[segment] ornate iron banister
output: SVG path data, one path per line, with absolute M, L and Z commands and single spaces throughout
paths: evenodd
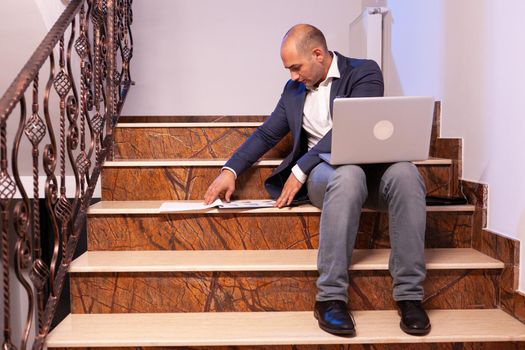
M 104 161 L 112 156 L 113 132 L 132 81 L 129 67 L 133 52 L 131 0 L 71 0 L 64 11 L 0 100 L 0 241 L 2 265 L 3 299 L 2 311 L 4 322 L 2 350 L 26 350 L 31 341 L 33 350 L 42 350 L 53 320 L 69 266 L 86 222 L 87 211 Z M 11 268 L 27 297 L 28 307 L 21 339 L 12 340 L 12 317 L 10 290 L 10 272 Z M 45 173 L 45 209 L 51 223 L 51 230 L 43 231 L 41 225 L 39 198 L 40 186 L 40 165 Z M 33 187 L 25 189 L 18 164 L 27 159 L 32 163 Z M 41 241 L 45 235 L 53 237 L 53 252 L 49 263 L 42 258 Z M 8 119 L 13 120 L 18 105 L 20 112 L 16 133 L 8 128 Z M 40 83 L 40 72 L 49 61 L 49 75 L 44 85 Z M 66 176 L 74 178 L 74 195 L 68 198 Z M 73 70 L 73 56 L 75 52 L 80 62 L 80 74 L 77 79 Z M 26 155 L 21 153 L 21 143 L 29 140 L 32 150 Z M 59 98 L 58 113 L 51 108 L 50 100 L 54 94 Z M 12 233 L 16 241 L 14 252 L 10 251 L 9 238 Z M 13 134 L 10 159 L 8 153 L 8 136 Z M 28 118 L 26 98 L 31 98 L 30 114 Z M 36 332 L 36 339 L 29 339 L 32 327 Z M 32 190 L 34 201 L 30 201 L 28 191 Z M 18 189 L 21 199 L 14 198 Z M 39 96 L 43 85 L 43 99 Z M 55 113 L 60 122 L 54 120 Z M 40 145 L 47 138 L 46 145 Z

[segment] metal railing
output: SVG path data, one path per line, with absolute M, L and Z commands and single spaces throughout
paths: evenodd
M 36 350 L 42 349 L 53 320 L 64 284 L 66 275 L 86 220 L 87 211 L 104 161 L 112 158 L 113 132 L 131 83 L 129 65 L 133 52 L 133 41 L 130 28 L 132 21 L 131 0 L 71 0 L 65 10 L 0 100 L 0 218 L 3 297 L 2 313 L 4 322 L 3 337 L 3 350 L 19 349 L 24 350 L 29 346 Z M 21 287 L 28 306 L 20 339 L 13 339 L 13 314 L 23 311 L 11 309 L 10 276 L 12 268 Z M 44 231 L 41 226 L 39 200 L 41 166 L 44 173 L 45 210 L 51 221 L 51 230 Z M 25 189 L 21 178 L 19 163 L 32 162 L 33 188 Z M 41 240 L 49 234 L 54 238 L 51 260 L 47 264 L 42 257 Z M 66 175 L 74 176 L 74 197 L 66 198 Z M 40 73 L 47 66 L 46 61 L 49 65 L 49 74 L 42 88 Z M 30 143 L 30 154 L 21 154 L 21 141 Z M 8 121 L 15 119 L 16 134 L 8 133 Z M 9 243 L 10 233 L 15 235 L 14 252 Z M 60 104 L 54 108 L 50 104 L 52 95 Z M 26 98 L 31 100 L 31 110 L 28 118 Z M 79 62 L 80 68 L 74 70 L 74 62 Z M 31 329 L 37 336 L 30 340 Z M 27 195 L 33 191 L 33 202 Z M 14 198 L 18 190 L 21 199 Z

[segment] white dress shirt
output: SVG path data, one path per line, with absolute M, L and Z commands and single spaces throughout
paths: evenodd
M 303 113 L 303 120 L 302 127 L 306 132 L 308 143 L 308 150 L 315 146 L 332 128 L 332 120 L 330 110 L 330 93 L 333 78 L 340 78 L 340 73 L 338 67 L 336 54 L 332 52 L 332 61 L 326 78 L 319 84 L 317 88 L 309 89 L 306 95 Z M 302 183 L 306 182 L 307 176 L 296 164 L 292 169 L 293 175 Z

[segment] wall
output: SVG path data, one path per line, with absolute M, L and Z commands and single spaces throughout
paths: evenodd
M 444 137 L 464 137 L 464 178 L 489 184 L 489 229 L 525 242 L 525 166 L 523 159 L 525 120 L 522 115 L 525 108 L 525 96 L 522 79 L 525 75 L 525 41 L 523 37 L 522 15 L 525 11 L 525 2 L 521 0 L 428 0 L 424 2 L 413 0 L 389 0 L 387 6 L 393 11 L 388 22 L 391 51 L 387 56 L 389 63 L 384 73 L 389 81 L 387 91 L 392 94 L 421 95 L 430 94 L 443 101 L 443 114 L 442 133 Z M 522 259 L 520 282 L 520 290 L 525 291 L 525 266 Z M 525 258 L 525 244 L 521 244 L 521 256 Z
M 361 14 L 362 1 L 330 0 L 321 2 L 313 0 L 262 1 L 226 0 L 221 1 L 207 0 L 165 0 L 145 1 L 134 1 L 134 42 L 135 46 L 132 70 L 133 78 L 137 83 L 131 91 L 123 114 L 144 115 L 176 114 L 180 115 L 269 114 L 273 109 L 288 77 L 287 71 L 283 68 L 279 52 L 281 39 L 286 31 L 294 24 L 304 22 L 314 24 L 326 33 L 329 47 L 349 55 L 350 47 L 349 35 L 351 21 Z
M 0 11 L 0 41 L 2 44 L 2 55 L 0 55 L 0 63 L 2 68 L 0 71 L 0 94 L 4 92 L 16 76 L 47 31 L 42 18 L 38 9 L 33 2 L 28 1 L 8 0 L 4 0 L 2 4 L 2 11 Z
M 2 3 L 2 11 L 0 11 L 0 42 L 2 46 L 3 53 L 0 57 L 0 97 L 6 91 L 21 70 L 61 13 L 65 7 L 61 0 L 41 0 L 27 1 L 7 0 Z M 20 108 L 17 106 L 8 118 L 7 125 L 7 136 L 8 154 L 11 154 L 11 149 L 20 119 Z M 40 71 L 39 93 L 40 97 L 40 117 L 44 117 L 42 105 L 44 90 L 49 74 L 49 62 L 46 62 Z M 50 115 L 54 125 L 58 125 L 59 121 L 58 100 L 56 93 L 52 90 L 50 97 Z M 19 170 L 22 176 L 32 175 L 32 161 L 22 161 L 22 159 L 31 159 L 26 157 L 20 157 Z M 19 150 L 20 155 L 30 155 L 33 148 L 27 139 L 23 137 Z M 25 93 L 26 101 L 27 117 L 31 116 L 32 90 L 31 86 Z M 42 142 L 49 142 L 49 138 L 44 138 Z M 57 56 L 58 49 L 54 52 Z M 68 169 L 68 174 L 73 172 Z M 44 173 L 41 168 L 40 173 Z

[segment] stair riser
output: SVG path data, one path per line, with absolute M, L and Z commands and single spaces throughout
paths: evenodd
M 451 170 L 453 179 L 460 179 L 462 172 L 462 139 L 438 139 L 433 143 L 431 143 L 430 154 L 432 157 L 448 159 L 452 160 L 452 168 Z M 461 196 L 462 194 L 459 187 L 459 181 L 451 181 L 450 195 L 457 196 Z
M 165 200 L 202 199 L 208 187 L 219 174 L 220 167 L 180 167 L 107 167 L 103 169 L 102 180 L 102 200 Z M 239 199 L 247 199 L 270 198 L 264 187 L 264 182 L 275 167 L 259 166 L 250 169 L 241 175 L 236 182 L 236 188 L 235 197 Z M 449 195 L 451 180 L 451 166 L 441 165 L 422 165 L 417 167 L 425 180 L 428 195 Z
M 115 159 L 178 159 L 185 158 L 206 159 L 229 158 L 236 149 L 255 131 L 256 127 L 209 128 L 137 128 L 117 128 L 115 134 Z M 289 135 L 263 156 L 264 159 L 280 159 L 285 157 L 291 149 L 291 138 Z
M 418 343 L 412 344 L 366 344 L 362 345 L 358 344 L 352 345 L 301 345 L 267 346 L 234 346 L 200 347 L 202 346 L 191 347 L 192 350 L 248 350 L 252 349 L 263 350 L 459 350 L 523 350 L 523 343 L 501 342 L 495 342 L 493 343 L 445 343 L 423 344 Z M 175 350 L 190 349 L 187 347 L 156 347 L 152 348 L 144 347 L 140 347 L 141 350 Z M 114 347 L 110 348 L 97 348 L 97 350 L 137 350 L 137 348 L 121 348 Z M 94 348 L 54 348 L 58 350 L 90 350 Z
M 88 250 L 188 250 L 303 249 L 318 248 L 318 238 L 320 213 L 312 214 L 227 214 L 209 215 L 203 214 L 173 215 L 123 215 L 91 216 L 88 222 Z M 426 248 L 470 248 L 473 216 L 472 212 L 427 212 Z M 361 215 L 359 232 L 355 248 L 386 248 L 390 246 L 388 232 L 388 217 L 387 213 L 365 212 Z
M 241 127 L 235 126 L 227 128 L 223 127 L 166 127 L 120 127 L 115 129 L 115 159 L 159 159 L 192 158 L 212 159 L 217 158 L 229 158 L 234 151 L 255 131 L 257 127 Z M 158 122 L 182 123 L 187 122 L 263 122 L 268 116 L 200 116 L 158 117 L 152 116 L 150 117 L 120 117 L 120 123 L 130 122 L 134 123 L 143 122 L 147 123 Z M 263 158 L 269 159 L 274 158 L 282 158 L 288 154 L 291 148 L 291 138 L 289 134 L 284 140 L 266 154 Z M 438 102 L 435 107 L 432 128 L 431 149 L 435 149 L 434 144 L 439 134 L 440 107 Z
M 178 273 L 121 273 L 99 274 L 72 274 L 72 313 L 117 313 L 196 312 L 218 311 L 222 312 L 267 311 L 311 311 L 315 301 L 317 272 L 252 272 Z M 499 271 L 489 270 L 429 270 L 424 286 L 428 300 L 425 305 L 429 308 L 436 309 L 493 308 L 496 304 L 497 283 Z M 372 310 L 395 309 L 395 303 L 392 298 L 392 279 L 387 271 L 351 271 L 351 283 L 349 287 L 350 308 L 356 310 Z M 469 289 L 469 293 L 462 292 Z

